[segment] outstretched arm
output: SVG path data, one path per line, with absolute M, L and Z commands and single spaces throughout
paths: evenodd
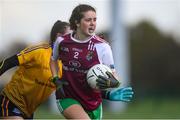
M 15 55 L 11 57 L 4 60 L 0 62 L 0 75 L 1 75 L 9 69 L 11 68 L 19 65 L 19 63 L 17 55 Z
M 102 96 L 105 100 L 106 99 L 113 101 L 117 101 L 130 102 L 132 98 L 134 93 L 132 89 L 132 87 L 123 87 L 125 88 L 120 88 L 110 91 L 104 91 L 102 92 Z

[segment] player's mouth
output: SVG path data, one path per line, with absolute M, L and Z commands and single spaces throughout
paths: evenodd
M 89 33 L 94 33 L 95 29 L 94 28 L 90 28 L 88 29 Z

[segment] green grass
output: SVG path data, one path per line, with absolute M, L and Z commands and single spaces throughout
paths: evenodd
M 108 109 L 106 108 L 104 111 L 103 115 L 103 119 L 176 119 L 180 118 L 180 99 L 171 99 L 163 98 L 161 99 L 149 99 L 139 100 L 135 100 L 131 103 L 128 103 L 127 108 L 122 112 L 123 111 L 112 112 Z M 43 106 L 39 107 L 35 114 L 35 118 L 50 119 L 63 119 L 63 116 L 59 114 L 58 115 L 54 113 L 50 112 L 46 106 Z

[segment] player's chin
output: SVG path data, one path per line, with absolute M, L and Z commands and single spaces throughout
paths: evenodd
M 93 33 L 96 31 L 92 30 L 88 30 L 87 34 L 91 36 L 95 34 Z

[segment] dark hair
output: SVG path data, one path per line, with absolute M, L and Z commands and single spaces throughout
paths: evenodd
M 72 30 L 76 30 L 77 28 L 76 24 L 81 22 L 79 21 L 84 17 L 83 13 L 88 11 L 92 11 L 96 12 L 96 11 L 92 6 L 84 4 L 81 4 L 77 6 L 77 8 L 76 6 L 72 12 L 70 19 L 69 18 L 70 27 Z
M 52 45 L 56 39 L 57 33 L 59 33 L 64 34 L 66 29 L 66 28 L 70 26 L 69 23 L 58 20 L 54 23 L 54 24 L 51 30 L 50 37 L 50 44 Z

